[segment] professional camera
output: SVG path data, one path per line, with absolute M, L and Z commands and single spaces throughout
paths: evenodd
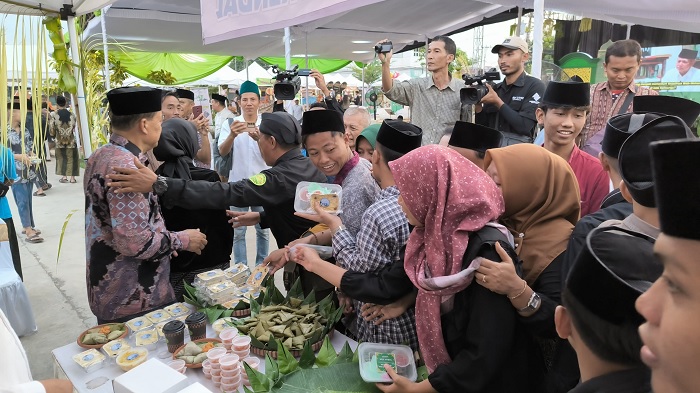
M 386 53 L 390 52 L 393 48 L 393 45 L 391 41 L 386 41 L 388 42 L 383 42 L 378 44 L 374 46 L 374 50 L 376 54 L 382 53 Z
M 460 89 L 460 99 L 462 104 L 469 105 L 473 105 L 478 104 L 489 91 L 487 87 L 483 84 L 501 79 L 500 78 L 500 73 L 493 68 L 482 75 L 475 76 L 463 75 L 463 79 L 467 87 Z M 476 83 L 473 87 L 472 85 Z
M 277 65 L 273 65 L 272 69 L 275 75 L 276 81 L 277 81 L 273 88 L 276 99 L 283 100 L 293 100 L 301 87 L 301 80 L 299 76 L 301 74 L 307 74 L 303 76 L 309 76 L 309 70 L 304 69 L 299 71 L 296 64 L 292 70 L 280 70 Z

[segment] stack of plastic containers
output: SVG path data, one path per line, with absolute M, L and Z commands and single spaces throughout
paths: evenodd
M 236 354 L 227 354 L 219 359 L 221 370 L 220 388 L 226 393 L 230 393 L 237 392 L 241 384 L 240 359 Z
M 240 364 L 241 370 L 242 380 L 242 384 L 246 386 L 250 386 L 250 384 L 248 376 L 244 366 L 243 367 L 243 362 L 247 363 L 252 369 L 258 370 L 258 369 L 260 362 L 260 358 L 249 357 L 242 359 L 242 360 Z
M 211 380 L 212 380 L 217 388 L 221 386 L 221 374 L 222 372 L 220 363 L 220 359 L 225 356 L 227 352 L 225 348 L 214 348 L 207 352 L 207 359 L 209 363 L 210 373 Z M 206 375 L 206 369 L 205 372 Z
M 249 336 L 239 336 L 233 339 L 232 344 L 233 353 L 237 355 L 242 359 L 248 357 L 250 353 L 250 349 L 251 339 Z
M 231 327 L 222 330 L 219 336 L 228 352 L 231 352 L 233 340 L 235 340 L 238 336 L 238 329 Z

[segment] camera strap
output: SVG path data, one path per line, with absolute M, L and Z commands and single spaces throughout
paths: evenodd
M 635 93 L 631 91 L 627 94 L 627 95 L 618 112 L 618 115 L 627 113 L 627 110 L 632 102 L 634 97 L 635 97 Z

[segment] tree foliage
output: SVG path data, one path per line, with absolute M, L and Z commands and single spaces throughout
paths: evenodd
M 363 69 L 353 65 L 352 75 L 359 80 L 363 81 L 365 84 L 370 85 L 380 79 L 382 74 L 382 67 L 380 61 L 374 61 L 367 64 L 364 68 L 364 81 L 363 78 Z

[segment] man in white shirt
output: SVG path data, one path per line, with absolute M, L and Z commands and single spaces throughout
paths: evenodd
M 227 119 L 236 117 L 227 107 L 226 104 L 227 99 L 225 96 L 217 94 L 212 94 L 211 105 L 212 109 L 216 114 L 214 121 L 214 135 L 212 153 L 212 167 L 219 175 L 222 181 L 227 182 L 229 173 L 231 169 L 231 163 L 230 156 L 226 156 L 222 157 L 218 149 L 218 142 L 221 128 L 229 128 Z
M 0 309 L 0 346 L 3 352 L 3 360 L 0 360 L 0 393 L 73 393 L 73 386 L 70 381 L 54 379 L 39 381 L 34 381 L 32 377 L 25 351 L 19 339 L 12 328 L 2 309 Z
M 683 48 L 678 56 L 675 69 L 669 70 L 662 79 L 663 82 L 700 82 L 700 70 L 694 67 L 697 60 L 698 51 Z
M 248 134 L 252 132 L 257 135 L 257 128 L 260 124 L 261 118 L 258 112 L 260 104 L 260 89 L 254 82 L 246 81 L 240 86 L 240 104 L 242 115 L 235 118 L 230 127 L 223 127 L 219 129 L 218 148 L 221 157 L 231 154 L 231 170 L 228 177 L 229 182 L 236 182 L 242 179 L 249 178 L 254 182 L 259 180 L 255 175 L 265 169 L 269 168 L 265 163 L 261 155 L 257 142 Z M 234 242 L 233 247 L 234 259 L 233 263 L 247 263 L 247 254 L 245 238 L 246 226 L 234 229 Z M 257 236 L 256 265 L 262 264 L 263 260 L 267 257 L 269 246 L 269 235 L 267 229 L 262 229 L 259 224 L 255 226 Z M 256 212 L 263 212 L 262 206 L 246 207 L 238 207 L 232 206 L 230 210 L 243 212 L 250 210 Z
M 294 117 L 297 121 L 301 121 L 301 120 L 303 116 L 303 110 L 301 106 L 299 104 L 299 100 L 297 99 L 292 100 L 294 101 L 289 101 L 289 103 L 285 108 L 286 111 Z

